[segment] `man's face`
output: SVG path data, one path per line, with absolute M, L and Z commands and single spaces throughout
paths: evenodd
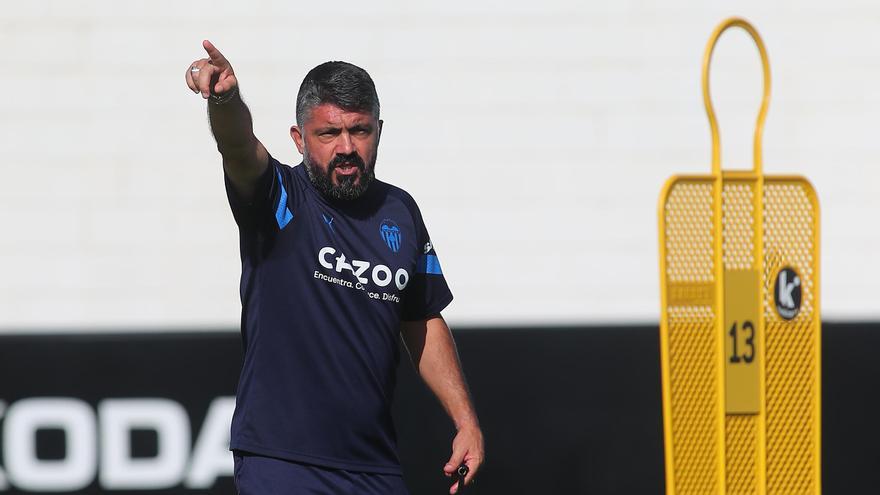
M 374 176 L 374 169 L 382 122 L 378 120 L 369 112 L 357 112 L 347 111 L 331 104 L 322 104 L 313 108 L 303 125 L 291 127 L 291 134 L 299 151 L 303 154 L 305 164 L 310 178 L 317 188 L 326 196 L 336 199 L 355 199 L 365 192 Z

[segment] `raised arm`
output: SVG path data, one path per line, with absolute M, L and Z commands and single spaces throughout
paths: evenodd
M 186 82 L 190 89 L 208 101 L 208 111 L 211 128 L 221 154 L 225 171 L 236 191 L 243 199 L 248 200 L 252 198 L 257 181 L 268 165 L 268 152 L 254 135 L 251 114 L 240 96 L 237 79 L 229 62 L 217 48 L 209 41 L 205 39 L 203 46 L 209 57 L 196 60 L 187 67 Z
M 421 321 L 403 322 L 400 332 L 414 365 L 423 379 L 439 400 L 457 428 L 457 435 L 453 441 L 451 458 L 443 468 L 446 476 L 452 476 L 462 462 L 468 466 L 469 472 L 465 480 L 466 485 L 472 481 L 484 459 L 484 448 L 483 437 L 475 410 L 472 404 L 462 371 L 454 340 L 444 319 L 440 315 Z M 450 489 L 450 494 L 458 493 L 457 481 Z

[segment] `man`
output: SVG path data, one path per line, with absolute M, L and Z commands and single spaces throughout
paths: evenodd
M 228 198 L 240 233 L 241 262 L 242 338 L 245 352 L 231 434 L 237 488 L 241 494 L 406 494 L 396 450 L 396 438 L 390 414 L 400 333 L 417 369 L 455 423 L 457 431 L 444 472 L 450 477 L 462 463 L 470 468 L 464 484 L 471 483 L 484 457 L 483 436 L 462 375 L 455 345 L 441 312 L 452 299 L 415 201 L 404 191 L 373 178 L 382 125 L 375 85 L 365 70 L 345 62 L 327 62 L 310 71 L 301 85 L 296 104 L 296 123 L 289 132 L 304 162 L 293 168 L 276 161 L 254 135 L 251 116 L 240 96 L 237 78 L 228 60 L 208 41 L 202 43 L 209 57 L 194 61 L 185 71 L 189 89 L 207 99 L 210 124 L 222 157 Z M 458 493 L 458 482 L 450 487 L 450 493 Z

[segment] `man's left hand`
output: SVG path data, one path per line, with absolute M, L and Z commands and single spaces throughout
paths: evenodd
M 451 477 L 456 474 L 458 468 L 461 464 L 465 464 L 468 468 L 468 473 L 465 478 L 465 486 L 471 484 L 481 465 L 484 459 L 484 442 L 482 433 L 479 427 L 475 426 L 460 429 L 453 440 L 452 450 L 452 454 L 449 460 L 443 469 L 446 476 Z M 450 494 L 455 494 L 459 492 L 458 480 L 450 487 Z

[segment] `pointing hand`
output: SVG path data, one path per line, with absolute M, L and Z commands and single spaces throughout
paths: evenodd
M 199 59 L 191 63 L 187 68 L 185 76 L 188 87 L 195 93 L 200 93 L 205 100 L 211 95 L 221 96 L 235 89 L 238 85 L 236 77 L 230 64 L 220 51 L 209 41 L 205 39 L 203 46 L 207 53 L 208 58 Z

